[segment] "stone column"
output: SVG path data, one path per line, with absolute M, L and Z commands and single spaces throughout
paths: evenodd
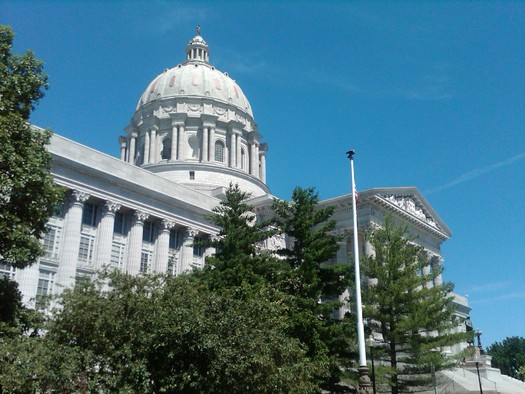
M 178 126 L 176 125 L 172 125 L 172 131 L 171 136 L 172 140 L 171 151 L 171 156 L 170 156 L 172 161 L 177 160 L 177 151 L 178 131 Z
M 157 240 L 155 254 L 155 259 L 154 272 L 157 273 L 165 274 L 167 271 L 169 256 L 169 246 L 170 230 L 175 226 L 175 222 L 165 219 L 161 220 L 161 228 Z
M 144 140 L 144 151 L 143 164 L 147 164 L 149 163 L 150 141 L 149 130 L 147 130 L 145 131 Z
M 142 247 L 143 230 L 144 222 L 150 215 L 141 211 L 134 211 L 133 219 L 128 240 L 128 252 L 127 273 L 133 275 L 137 275 L 140 271 L 140 267 Z
M 156 163 L 157 159 L 157 139 L 156 128 L 151 128 L 150 133 L 151 134 L 150 141 L 150 146 L 149 163 L 152 164 Z
M 236 133 L 236 151 L 237 149 L 236 156 L 236 166 L 237 168 L 241 168 L 242 166 L 242 160 L 241 153 L 242 149 L 241 136 L 239 133 Z
M 127 140 L 128 139 L 124 136 L 121 136 L 119 137 L 120 149 L 120 160 L 125 161 L 126 161 Z
M 135 158 L 136 142 L 137 135 L 136 133 L 132 133 L 130 136 L 130 140 L 128 158 L 128 162 L 132 164 L 136 163 L 135 162 Z
M 434 280 L 434 286 L 441 286 L 443 282 L 441 273 L 438 273 L 440 274 L 436 276 Z M 440 270 L 441 270 L 443 261 L 444 260 L 440 257 L 436 257 L 436 260 L 435 264 L 438 265 Z
M 261 168 L 260 177 L 263 182 L 266 183 L 266 166 L 265 153 L 263 150 L 260 154 L 260 158 Z
M 179 274 L 188 271 L 193 260 L 193 245 L 194 239 L 198 234 L 198 230 L 191 228 L 187 228 L 185 232 L 183 241 L 180 249 Z
M 431 273 L 431 269 L 430 265 L 427 265 L 423 267 L 423 271 L 422 274 L 427 277 L 429 277 L 430 273 Z M 426 282 L 425 287 L 429 288 L 433 286 L 433 284 L 431 280 L 430 280 Z
M 255 166 L 254 175 L 258 178 L 260 178 L 259 161 L 259 144 L 257 143 L 255 143 L 255 156 L 254 160 L 255 162 Z
M 208 160 L 208 145 L 209 147 L 208 137 L 209 127 L 205 126 L 202 129 L 202 156 L 201 161 L 203 162 L 207 162 Z
M 178 126 L 179 131 L 178 132 L 179 139 L 178 144 L 178 152 L 179 150 L 178 159 L 184 161 L 186 158 L 186 135 L 184 125 L 183 126 L 182 124 Z
M 102 212 L 102 216 L 98 225 L 96 238 L 95 261 L 94 263 L 95 269 L 99 269 L 105 266 L 109 266 L 111 262 L 111 256 L 114 226 L 115 216 L 116 212 L 120 209 L 121 205 L 115 202 L 110 201 L 106 201 Z
M 22 295 L 22 301 L 24 305 L 30 308 L 35 308 L 35 301 L 37 294 L 37 290 L 39 278 L 39 268 L 40 262 L 37 262 L 32 265 L 23 269 L 17 269 L 16 274 L 16 280 L 19 286 L 19 290 Z
M 57 293 L 60 293 L 65 288 L 73 286 L 75 282 L 80 242 L 83 208 L 84 204 L 90 196 L 86 193 L 77 190 L 73 190 L 69 197 L 69 206 L 65 217 L 62 235 L 62 246 L 60 252 L 59 264 L 55 279 Z
M 255 142 L 252 142 L 250 145 L 250 166 L 249 173 L 252 175 L 256 175 L 255 162 L 255 153 L 256 155 L 255 146 Z
M 234 131 L 232 129 L 230 136 L 230 148 L 231 146 L 230 153 L 229 161 L 230 163 L 230 167 L 235 168 L 236 166 L 236 136 Z
M 212 126 L 211 125 L 209 132 L 209 161 L 211 162 L 215 161 L 215 128 Z

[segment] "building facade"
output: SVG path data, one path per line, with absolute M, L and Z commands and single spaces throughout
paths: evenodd
M 46 253 L 34 266 L 18 271 L 1 265 L 0 270 L 18 282 L 25 304 L 40 308 L 43 296 L 60 293 L 65 288 L 73 286 L 78 277 L 92 275 L 105 266 L 135 275 L 142 273 L 170 273 L 176 275 L 204 264 L 205 257 L 215 251 L 193 246 L 196 239 L 217 235 L 218 229 L 205 219 L 220 202 L 230 184 L 236 184 L 251 195 L 256 214 L 262 219 L 271 214 L 270 208 L 274 199 L 266 185 L 266 155 L 268 148 L 258 130 L 249 101 L 235 81 L 210 63 L 208 46 L 199 33 L 187 44 L 184 62 L 159 74 L 146 88 L 142 94 L 129 124 L 120 138 L 120 158 L 115 158 L 55 134 L 48 148 L 53 157 L 52 173 L 56 183 L 67 190 L 65 202 L 49 220 L 49 232 L 42 238 Z M 381 225 L 388 213 L 400 224 L 407 225 L 410 233 L 417 236 L 416 242 L 426 249 L 430 264 L 442 264 L 441 246 L 452 234 L 415 186 L 394 188 L 376 188 L 360 192 L 358 207 L 358 225 L 360 234 L 372 226 Z M 348 236 L 341 243 L 337 260 L 346 261 L 351 250 L 352 216 L 352 195 L 345 195 L 323 201 L 320 205 L 334 205 L 338 232 Z M 458 315 L 466 319 L 470 310 L 466 299 L 456 295 Z M 370 245 L 361 237 L 361 253 L 371 253 Z M 266 248 L 276 248 L 283 240 L 273 239 L 268 241 Z

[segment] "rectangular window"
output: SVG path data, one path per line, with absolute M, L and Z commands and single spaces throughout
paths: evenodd
M 80 240 L 80 244 L 78 258 L 79 260 L 88 264 L 91 264 L 93 261 L 94 244 L 95 238 L 94 236 L 82 234 Z
M 127 232 L 127 217 L 124 213 L 118 212 L 117 211 L 115 215 L 114 228 L 114 233 L 122 235 L 125 235 Z
M 97 206 L 93 204 L 89 203 L 85 203 L 83 208 L 82 223 L 82 224 L 90 226 L 95 227 L 96 223 L 97 215 Z
M 15 271 L 16 269 L 9 264 L 4 263 L 0 263 L 0 277 L 3 276 L 9 279 L 14 280 L 15 278 Z
M 123 270 L 124 260 L 125 244 L 118 242 L 113 241 L 112 246 L 110 265 L 112 269 Z
M 146 242 L 153 243 L 154 241 L 154 226 L 153 222 L 149 221 L 145 221 L 147 222 L 144 222 L 143 231 L 143 241 Z
M 195 180 L 195 171 L 189 171 L 189 179 L 191 180 Z
M 204 240 L 203 239 L 202 237 L 196 237 L 194 238 L 193 255 L 196 256 L 201 257 L 204 255 L 205 247 L 197 245 L 195 244 Z
M 61 228 L 54 226 L 48 226 L 48 230 L 45 234 L 43 240 L 42 239 L 44 250 L 44 257 L 51 259 L 58 259 L 58 255 L 60 242 Z
M 140 272 L 143 273 L 147 273 L 151 272 L 152 252 L 143 250 L 141 254 Z
M 42 310 L 46 307 L 48 297 L 53 293 L 54 281 L 54 273 L 50 271 L 44 270 L 40 270 L 39 279 L 37 288 L 36 301 L 36 309 Z
M 169 248 L 172 249 L 178 249 L 180 245 L 179 242 L 179 233 L 177 230 L 173 230 L 173 228 L 170 232 L 169 243 Z

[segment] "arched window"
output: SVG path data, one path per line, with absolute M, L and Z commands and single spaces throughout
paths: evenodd
M 165 138 L 162 143 L 162 146 L 161 159 L 166 160 L 172 159 L 171 158 L 171 139 L 169 138 Z
M 242 147 L 241 149 L 241 161 L 240 166 L 241 164 L 241 169 L 245 169 L 246 167 L 246 156 L 245 151 Z
M 216 141 L 215 144 L 215 160 L 219 162 L 224 162 L 224 145 L 222 141 Z

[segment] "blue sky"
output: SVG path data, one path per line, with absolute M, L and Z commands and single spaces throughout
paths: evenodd
M 0 0 L 0 23 L 10 25 L 16 30 L 15 52 L 31 49 L 43 60 L 52 86 L 31 119 L 35 124 L 117 157 L 119 138 L 132 115 L 140 95 L 155 75 L 183 61 L 185 44 L 193 37 L 197 23 L 210 47 L 210 62 L 236 79 L 250 100 L 259 129 L 268 145 L 268 184 L 273 194 L 288 199 L 294 186 L 315 186 L 323 199 L 349 193 L 349 166 L 345 151 L 354 147 L 357 189 L 388 186 L 417 186 L 453 232 L 453 237 L 444 244 L 445 279 L 454 282 L 458 293 L 469 296 L 474 326 L 482 330 L 484 346 L 512 335 L 525 335 L 525 2 L 500 1 L 288 2 L 226 2 L 12 1 Z

